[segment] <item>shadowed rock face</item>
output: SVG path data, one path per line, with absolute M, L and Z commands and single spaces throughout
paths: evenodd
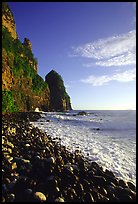
M 51 71 L 47 74 L 45 78 L 45 82 L 48 83 L 49 88 L 50 90 L 51 110 L 60 111 L 64 111 L 73 109 L 71 107 L 70 98 L 67 93 L 65 89 L 64 83 L 62 77 L 55 71 L 53 70 Z

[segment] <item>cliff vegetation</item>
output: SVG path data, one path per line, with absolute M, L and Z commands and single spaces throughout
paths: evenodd
M 67 104 L 70 104 L 70 99 L 65 90 L 65 87 L 60 88 L 56 86 L 60 85 L 60 83 L 55 82 L 55 90 L 58 90 L 57 94 L 51 87 L 51 81 L 44 81 L 42 77 L 38 75 L 38 65 L 37 60 L 32 52 L 32 45 L 29 39 L 25 37 L 23 44 L 19 39 L 16 30 L 16 26 L 13 15 L 7 3 L 3 1 L 2 6 L 2 113 L 21 111 L 33 111 L 37 106 L 40 110 L 49 111 L 53 110 L 56 111 L 58 110 L 63 111 L 70 110 L 72 105 L 68 106 Z M 65 102 L 65 100 L 69 100 L 69 102 Z M 60 82 L 60 75 L 58 75 Z

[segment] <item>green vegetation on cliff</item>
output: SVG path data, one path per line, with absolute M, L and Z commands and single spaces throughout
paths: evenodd
M 44 81 L 42 77 L 37 74 L 37 75 L 34 76 L 32 80 L 32 86 L 33 90 L 35 93 L 39 93 L 47 88 L 48 88 L 48 84 L 46 83 L 44 83 Z
M 62 78 L 56 73 L 58 75 L 58 79 L 54 78 L 55 82 L 54 83 L 54 88 L 56 92 L 51 89 L 51 83 L 48 79 L 48 81 L 44 81 L 42 77 L 37 74 L 37 61 L 32 52 L 32 45 L 29 39 L 25 38 L 23 43 L 21 43 L 17 36 L 15 23 L 14 18 L 8 5 L 5 1 L 2 4 L 2 112 L 4 113 L 8 112 L 23 111 L 34 111 L 37 106 L 41 110 L 47 111 L 54 110 L 62 110 L 62 111 L 66 110 L 71 109 L 70 101 L 69 97 L 66 92 L 65 89 Z
M 14 112 L 18 111 L 18 109 L 16 105 L 15 106 L 14 95 L 12 94 L 15 94 L 11 91 L 2 91 L 2 112 Z
M 35 103 L 34 98 L 36 96 L 38 96 L 37 100 L 45 101 L 45 103 L 47 99 L 39 99 L 46 95 L 45 94 L 44 92 L 48 92 L 48 86 L 41 77 L 37 74 L 35 68 L 34 70 L 34 66 L 37 66 L 37 62 L 36 58 L 34 58 L 32 51 L 22 43 L 21 43 L 19 39 L 13 39 L 7 28 L 3 26 L 2 29 L 2 53 L 3 57 L 2 72 L 3 73 L 2 78 L 3 85 L 2 88 L 2 111 L 5 112 L 25 111 L 29 111 L 35 108 L 35 106 L 37 107 L 39 103 Z M 9 78 L 12 78 L 11 81 L 7 79 L 6 81 L 9 85 L 9 89 L 5 84 L 4 73 Z M 8 76 L 6 72 L 10 73 L 9 77 Z M 14 102 L 14 101 L 16 101 L 16 106 Z M 44 105 L 44 102 L 42 102 L 42 105 Z M 47 106 L 48 108 L 48 103 Z
M 9 65 L 15 76 L 15 77 L 20 75 L 22 69 L 24 77 L 33 77 L 35 76 L 35 72 L 33 68 L 36 63 L 37 65 L 37 62 L 33 55 L 33 54 L 29 48 L 25 46 L 21 43 L 19 39 L 13 39 L 11 35 L 6 27 L 2 27 L 2 48 L 5 49 L 5 50 L 7 54 L 7 59 L 9 63 Z M 32 65 L 29 64 L 29 61 L 33 62 L 32 63 Z M 11 58 L 13 59 L 12 64 L 11 62 Z

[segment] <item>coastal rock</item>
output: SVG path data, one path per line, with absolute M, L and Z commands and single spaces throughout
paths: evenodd
M 78 149 L 73 153 L 68 151 L 66 147 L 58 143 L 45 133 L 25 121 L 21 120 L 21 115 L 24 119 L 24 114 L 14 114 L 4 115 L 2 119 L 2 137 L 3 141 L 2 150 L 2 201 L 5 202 L 127 202 L 125 201 L 136 202 L 136 197 L 135 186 L 130 182 L 124 181 L 115 177 L 114 173 L 108 170 L 105 170 L 95 162 L 92 162 L 85 158 L 83 154 Z M 13 128 L 17 129 L 13 135 L 12 131 L 7 131 Z M 13 150 L 10 152 L 6 151 L 9 149 Z M 25 144 L 29 144 L 26 148 Z
M 65 89 L 64 83 L 62 77 L 55 71 L 53 70 L 51 71 L 47 74 L 45 78 L 45 82 L 49 84 L 48 85 L 50 90 L 50 98 L 51 104 L 50 102 L 51 110 L 60 111 L 64 111 L 73 109 L 71 107 L 70 98 L 67 93 Z
M 136 189 L 135 185 L 131 182 L 127 182 L 127 184 L 132 191 L 136 191 Z
M 60 75 L 56 72 L 52 70 L 46 77 L 46 83 L 42 77 L 38 75 L 38 65 L 37 60 L 32 52 L 32 44 L 28 38 L 24 38 L 24 42 L 22 44 L 18 38 L 16 30 L 16 26 L 13 15 L 9 7 L 7 2 L 2 2 L 2 113 L 16 112 L 18 111 L 23 112 L 34 111 L 38 107 L 40 111 L 62 111 L 71 110 L 70 98 L 65 90 L 64 83 Z
M 42 202 L 46 201 L 46 197 L 43 193 L 39 192 L 35 192 L 34 195 L 35 200 L 38 202 Z
M 37 73 L 38 67 L 36 58 L 34 58 L 32 51 L 32 46 L 30 41 L 26 37 L 23 44 L 20 41 L 17 37 L 16 32 L 16 25 L 12 14 L 6 2 L 1 3 L 3 7 L 2 13 L 3 11 L 2 18 L 2 113 L 21 111 L 33 111 L 37 107 L 45 107 L 45 111 L 48 111 L 49 109 L 50 98 L 48 85 L 44 81 Z
M 16 25 L 14 19 L 14 18 L 10 9 L 8 6 L 7 2 L 3 2 L 2 5 L 2 23 L 8 30 L 11 34 L 11 37 L 12 35 L 13 39 L 17 39 L 18 38 L 16 30 Z
M 87 115 L 87 112 L 83 111 L 81 111 L 76 115 Z
M 55 202 L 64 202 L 64 199 L 60 197 L 59 197 L 55 199 Z

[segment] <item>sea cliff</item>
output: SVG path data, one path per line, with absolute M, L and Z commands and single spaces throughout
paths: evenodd
M 56 81 L 54 81 L 54 89 L 58 91 L 58 95 L 51 87 L 51 81 L 48 79 L 51 77 L 53 81 L 53 71 L 49 73 L 47 79 L 49 80 L 44 81 L 42 77 L 38 73 L 38 65 L 37 60 L 34 56 L 32 49 L 32 44 L 30 40 L 25 37 L 23 43 L 19 40 L 18 35 L 16 29 L 16 24 L 12 13 L 7 3 L 3 1 L 2 6 L 2 111 L 3 113 L 23 111 L 34 111 L 37 107 L 41 110 L 46 111 L 55 111 L 59 110 L 62 111 L 70 110 L 71 108 L 70 98 L 66 92 L 63 82 L 62 87 L 58 87 L 59 82 L 61 82 L 61 76 L 57 73 Z

